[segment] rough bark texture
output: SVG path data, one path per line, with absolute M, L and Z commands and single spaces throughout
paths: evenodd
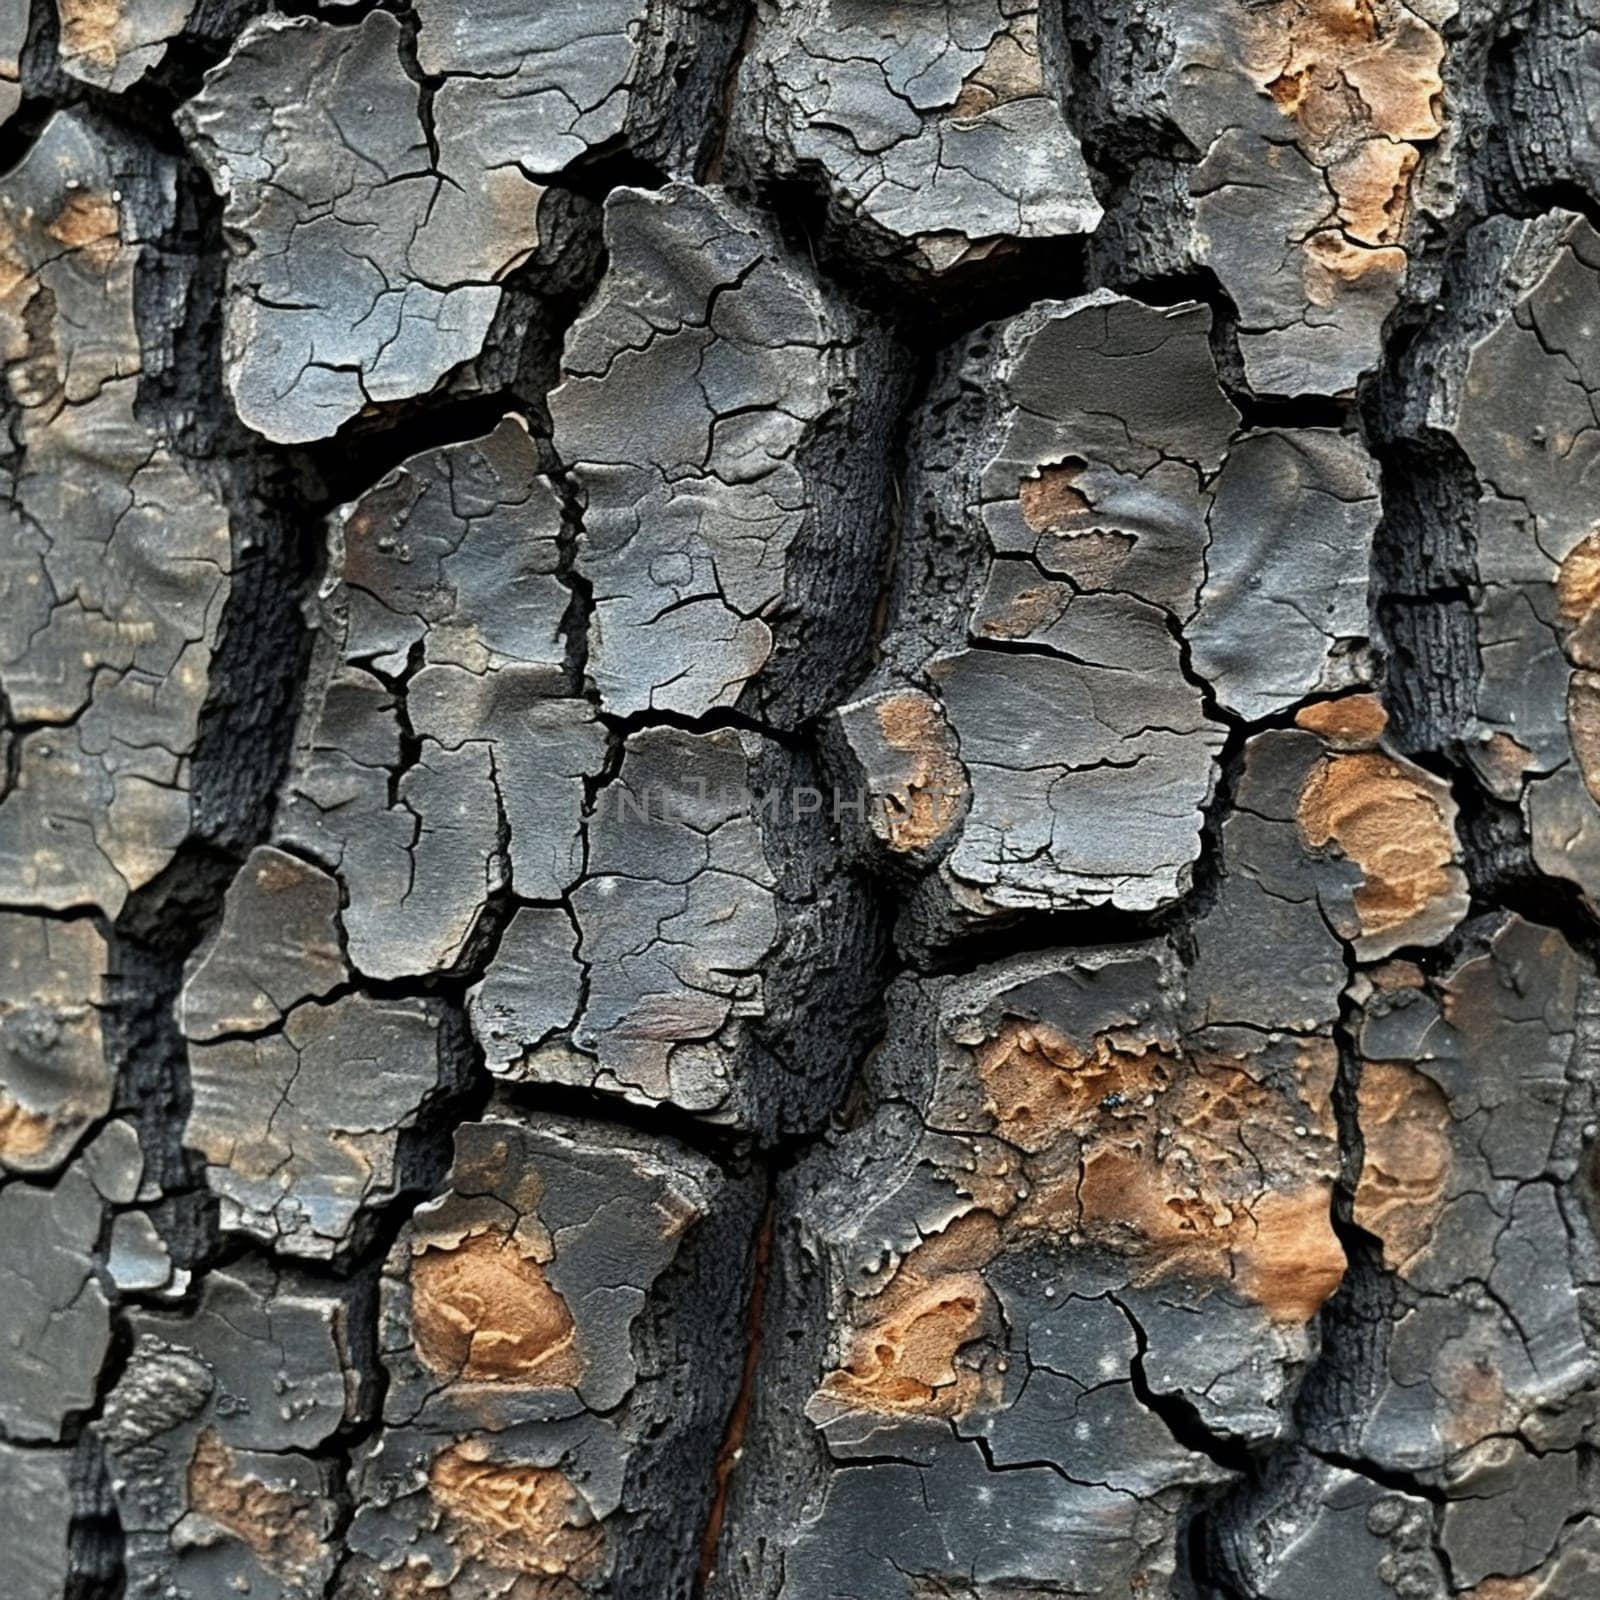
M 1600 13 L 1593 0 L 383 0 L 0 0 L 0 1598 L 65 1600 L 1588 1600 L 1600 1591 Z

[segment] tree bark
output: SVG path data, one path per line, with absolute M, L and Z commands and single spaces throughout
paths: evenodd
M 939 7 L 844 0 L 412 0 L 272 9 L 252 0 L 0 0 L 0 339 L 5 347 L 0 576 L 0 1593 L 12 1600 L 1066 1600 L 1575 1600 L 1600 1591 L 1600 983 L 1600 133 L 1600 17 L 1586 0 L 949 0 Z

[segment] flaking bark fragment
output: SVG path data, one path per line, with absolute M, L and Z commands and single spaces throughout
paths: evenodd
M 0 186 L 0 324 L 17 455 L 6 470 L 0 520 L 0 688 L 11 733 L 7 781 L 0 791 L 0 902 L 49 910 L 93 908 L 115 917 L 131 894 L 158 877 L 190 836 L 192 765 L 233 564 L 229 513 L 212 490 L 141 417 L 136 403 L 147 360 L 136 315 L 136 283 L 148 253 L 161 253 L 175 200 L 171 165 L 76 113 L 58 112 Z
M 246 1594 L 273 1600 L 312 1600 L 325 1594 L 339 1557 L 339 1511 L 333 1465 L 319 1456 L 340 1428 L 359 1421 L 364 1412 L 369 1354 L 357 1346 L 371 1331 L 370 1285 L 339 1288 L 309 1283 L 255 1264 L 210 1272 L 193 1309 L 180 1314 L 136 1313 L 131 1319 L 132 1349 L 96 1430 L 106 1450 L 117 1509 L 125 1535 L 129 1596 Z
M 912 906 L 921 939 L 1022 912 L 1102 908 L 1150 912 L 1188 892 L 1228 715 L 1251 722 L 1368 679 L 1367 556 L 1378 514 L 1375 471 L 1357 440 L 1329 429 L 1244 429 L 1220 386 L 1208 341 L 1210 314 L 1194 304 L 1163 311 L 1102 292 L 1076 301 L 1044 304 L 972 336 L 947 356 L 914 437 L 911 509 L 883 668 L 837 716 L 841 785 L 865 790 L 875 808 L 871 828 L 914 867 L 936 860 Z M 1270 627 L 1276 648 L 1258 648 Z
M 1065 48 L 1048 8 L 995 0 L 961 0 L 940 7 L 881 10 L 840 0 L 780 0 L 759 8 L 733 103 L 730 164 L 755 190 L 820 176 L 833 225 L 850 254 L 917 277 L 937 277 L 1008 254 L 1029 242 L 1092 233 L 1102 214 L 1065 111 Z
M 593 1088 L 642 1105 L 668 1105 L 767 1138 L 817 1126 L 835 1105 L 868 1034 L 880 932 L 865 884 L 831 858 L 828 796 L 812 763 L 775 741 L 732 729 L 697 734 L 668 726 L 630 735 L 615 777 L 597 791 L 584 824 L 585 868 L 563 907 L 520 908 L 471 998 L 469 1012 L 492 1073 L 510 1080 Z
M 384 1273 L 381 1351 L 389 1376 L 382 1431 L 358 1461 L 349 1561 L 336 1592 L 342 1600 L 394 1600 L 440 1589 L 476 1600 L 510 1593 L 574 1600 L 595 1592 L 631 1599 L 689 1593 L 720 1432 L 739 1374 L 737 1280 L 753 1234 L 755 1187 L 672 1142 L 597 1124 L 498 1117 L 460 1127 L 449 1189 L 416 1213 L 390 1254 Z
M 570 471 L 583 504 L 577 566 L 594 590 L 587 665 L 604 710 L 622 716 L 664 711 L 694 717 L 733 706 L 781 726 L 797 723 L 828 705 L 860 658 L 877 583 L 888 464 L 883 438 L 899 384 L 885 333 L 818 281 L 809 263 L 793 254 L 766 219 L 717 190 L 676 183 L 657 191 L 615 190 L 606 205 L 607 274 L 565 341 L 561 383 L 550 396 L 557 452 Z

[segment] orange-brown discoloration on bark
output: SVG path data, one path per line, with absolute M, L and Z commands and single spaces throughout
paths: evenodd
M 1134 1102 L 1166 1088 L 1172 1077 L 1173 1059 L 1155 1048 L 1125 1052 L 1106 1039 L 1092 1040 L 1086 1051 L 1046 1024 L 1011 1021 L 974 1053 L 977 1069 L 998 1134 L 1024 1151 L 1037 1154 L 1055 1144 L 1064 1134 L 1086 1132 L 1101 1115 L 1115 1115 L 1104 1103 Z
M 0 209 L 0 306 L 12 302 L 22 287 L 30 282 L 30 271 L 22 251 L 16 231 L 7 212 Z M 20 305 L 13 303 L 8 306 L 14 316 L 20 312 Z
M 1353 243 L 1341 233 L 1333 230 L 1324 230 L 1312 235 L 1304 244 L 1303 284 L 1309 303 L 1323 307 L 1331 305 L 1340 295 L 1358 287 L 1388 294 L 1404 280 L 1407 261 L 1404 251 L 1394 246 L 1370 247 Z
M 605 1532 L 594 1522 L 576 1486 L 560 1470 L 484 1460 L 484 1447 L 477 1444 L 451 1446 L 434 1459 L 428 1476 L 432 1498 L 452 1524 L 452 1544 L 463 1558 L 492 1567 L 586 1585 L 603 1576 Z
M 1332 748 L 1339 750 L 1360 750 L 1374 748 L 1387 728 L 1388 717 L 1380 699 L 1373 694 L 1354 694 L 1335 699 L 1316 702 L 1302 708 L 1295 716 L 1296 725 L 1323 738 Z
M 548 1386 L 572 1386 L 583 1376 L 572 1316 L 563 1298 L 548 1283 L 543 1268 L 512 1239 L 498 1232 L 479 1232 L 451 1248 L 431 1245 L 413 1260 L 411 1270 L 412 1314 L 419 1356 L 436 1372 L 469 1380 Z
M 809 1408 L 817 1421 L 836 1410 L 953 1418 L 967 1414 L 985 1390 L 984 1376 L 975 1366 L 958 1363 L 960 1351 L 998 1329 L 998 1305 L 980 1273 L 1002 1248 L 1001 1228 L 991 1212 L 970 1212 L 906 1256 L 883 1291 L 860 1304 L 861 1315 L 843 1364 L 826 1375 Z
M 116 64 L 118 50 L 118 39 L 122 21 L 121 0 L 58 0 L 63 52 L 108 70 Z
M 944 836 L 959 815 L 968 784 L 953 734 L 936 701 L 923 694 L 905 693 L 885 697 L 876 708 L 880 729 L 888 747 L 910 758 L 910 772 L 901 792 L 885 794 L 881 811 L 887 844 L 897 853 L 931 848 Z
M 287 1578 L 307 1572 L 323 1552 L 312 1504 L 304 1498 L 253 1480 L 239 1471 L 233 1453 L 215 1430 L 208 1428 L 200 1434 L 187 1471 L 187 1495 L 190 1512 L 203 1517 L 246 1545 L 270 1571 Z
M 20 1161 L 39 1155 L 49 1144 L 54 1128 L 51 1118 L 25 1108 L 0 1089 L 0 1159 Z
M 1513 794 L 1520 786 L 1523 778 L 1536 764 L 1534 754 L 1507 732 L 1495 732 L 1480 746 L 1479 763 L 1487 780 L 1493 783 L 1499 792 Z
M 1521 1577 L 1511 1578 L 1496 1577 L 1490 1578 L 1462 1593 L 1461 1600 L 1531 1600 L 1540 1580 L 1538 1574 L 1529 1574 Z
M 1001 1208 L 1008 1234 L 1040 1229 L 1082 1237 L 1131 1257 L 1146 1282 L 1172 1274 L 1234 1281 L 1278 1322 L 1305 1322 L 1337 1286 L 1345 1269 L 1345 1256 L 1330 1221 L 1336 1131 L 1330 1102 L 1337 1055 L 1327 1039 L 1307 1039 L 1296 1060 L 1298 1099 L 1290 1101 L 1235 1060 L 1184 1058 L 1150 1041 L 1099 1037 L 1080 1046 L 1046 1024 L 1008 1020 L 973 1056 L 996 1132 L 1027 1154 L 1028 1194 L 1016 1208 Z
M 1593 530 L 1571 550 L 1561 564 L 1557 578 L 1557 601 L 1560 617 L 1570 626 L 1577 626 L 1591 616 L 1600 606 L 1600 526 Z
M 1043 94 L 1044 86 L 1038 55 L 1036 14 L 1024 13 L 1013 21 L 1009 30 L 995 35 L 978 67 L 965 80 L 951 113 L 954 117 L 976 117 L 998 105 Z
M 1325 177 L 1333 196 L 1332 224 L 1311 234 L 1302 245 L 1302 284 L 1310 305 L 1325 307 L 1354 292 L 1392 295 L 1406 276 L 1406 256 L 1401 247 L 1420 155 L 1418 144 L 1436 139 L 1441 131 L 1443 39 L 1436 30 L 1402 5 L 1380 9 L 1368 0 L 1279 0 L 1243 12 L 1241 50 L 1247 72 L 1293 126 L 1300 151 Z
M 84 190 L 71 194 L 47 230 L 50 236 L 66 249 L 77 253 L 98 272 L 108 271 L 121 253 L 120 218 L 118 207 L 109 197 Z
M 1400 1272 L 1430 1242 L 1442 1208 L 1452 1165 L 1449 1108 L 1438 1086 L 1419 1071 L 1400 1063 L 1370 1062 L 1364 1065 L 1357 1098 L 1365 1156 L 1354 1202 L 1354 1221 L 1382 1241 L 1385 1264 Z
M 961 1415 L 969 1408 L 978 1374 L 955 1366 L 957 1353 L 981 1334 L 992 1317 L 991 1293 L 979 1273 L 951 1274 L 897 1299 L 897 1305 L 855 1337 L 845 1366 L 827 1375 L 821 1393 L 853 1408 L 876 1412 L 945 1416 Z
M 1091 502 L 1076 486 L 1087 465 L 1080 459 L 1072 458 L 1059 463 L 1042 467 L 1036 476 L 1024 479 L 1019 488 L 1019 501 L 1024 523 L 1035 532 L 1062 532 L 1070 526 L 1073 520 L 1092 509 Z
M 1331 1222 L 1331 1185 L 1309 1184 L 1288 1191 L 1269 1191 L 1254 1203 L 1249 1213 L 1251 1226 L 1232 1249 L 1242 1290 L 1280 1324 L 1306 1324 L 1341 1284 L 1348 1260 Z
M 1352 240 L 1372 247 L 1398 244 L 1404 227 L 1412 179 L 1420 159 L 1414 147 L 1385 139 L 1364 141 L 1355 151 L 1329 168 L 1329 180 L 1336 196 L 1341 224 Z
M 1586 787 L 1592 797 L 1600 802 L 1600 673 L 1585 671 L 1573 671 L 1569 680 L 1567 702 L 1568 729 L 1573 752 Z
M 1444 43 L 1438 32 L 1402 6 L 1392 17 L 1381 16 L 1369 0 L 1282 0 L 1252 10 L 1244 17 L 1242 43 L 1247 70 L 1283 114 L 1297 124 L 1302 144 L 1313 154 L 1339 142 L 1376 138 L 1403 141 L 1431 140 L 1439 135 Z
M 1453 891 L 1456 844 L 1452 824 L 1423 778 L 1381 752 L 1338 753 L 1315 765 L 1302 788 L 1297 815 L 1303 836 L 1313 848 L 1335 847 L 1361 870 L 1364 881 L 1354 892 L 1354 904 L 1363 934 L 1375 935 L 1399 928 Z
M 1060 619 L 1064 606 L 1063 585 L 1042 583 L 1037 586 L 1021 589 L 1009 596 L 1004 609 L 987 613 L 977 622 L 976 631 L 986 637 L 1005 639 L 1025 639 L 1037 631 L 1047 628 Z
M 1085 1156 L 1081 1189 L 1083 1229 L 1092 1234 L 1132 1232 L 1137 1252 L 1150 1258 L 1152 1280 L 1173 1273 L 1204 1278 L 1231 1279 L 1278 1323 L 1306 1323 L 1341 1283 L 1347 1262 L 1331 1221 L 1331 1181 L 1313 1181 L 1288 1190 L 1236 1193 L 1237 1184 L 1214 1181 L 1219 1175 L 1186 1171 L 1183 1164 L 1151 1159 L 1148 1149 L 1108 1146 Z

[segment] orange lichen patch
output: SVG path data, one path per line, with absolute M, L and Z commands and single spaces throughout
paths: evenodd
M 1600 526 L 1593 530 L 1571 550 L 1561 564 L 1556 581 L 1558 611 L 1563 620 L 1572 626 L 1581 623 L 1600 606 Z
M 1401 960 L 1391 960 L 1369 969 L 1366 975 L 1374 990 L 1386 993 L 1423 988 L 1427 979 L 1421 968 L 1413 962 Z
M 1296 725 L 1325 739 L 1334 749 L 1344 750 L 1371 749 L 1387 729 L 1387 714 L 1380 699 L 1373 694 L 1354 694 L 1331 700 L 1320 701 L 1303 707 L 1295 716 Z
M 1233 1248 L 1235 1270 L 1243 1292 L 1265 1309 L 1276 1323 L 1296 1325 L 1307 1324 L 1340 1285 L 1348 1262 L 1331 1220 L 1331 1183 L 1312 1183 L 1286 1191 L 1270 1191 L 1255 1202 L 1249 1213 L 1253 1229 L 1244 1231 Z
M 1382 1241 L 1385 1264 L 1400 1271 L 1430 1242 L 1442 1208 L 1453 1161 L 1448 1104 L 1438 1086 L 1421 1072 L 1400 1063 L 1370 1062 L 1364 1066 L 1358 1096 L 1358 1112 L 1364 1147 L 1364 1161 L 1354 1200 L 1354 1221 Z
M 1567 701 L 1567 716 L 1570 741 L 1582 778 L 1591 796 L 1600 801 L 1600 672 L 1574 671 L 1569 681 Z
M 905 780 L 884 796 L 878 812 L 886 842 L 897 853 L 933 847 L 958 819 L 969 787 L 953 733 L 936 700 L 919 692 L 887 695 L 875 707 L 880 729 L 887 746 L 909 759 Z
M 999 1135 L 1026 1152 L 1039 1153 L 1057 1142 L 1065 1133 L 1086 1131 L 1103 1114 L 1115 1115 L 1118 1109 L 1164 1089 L 1172 1077 L 1173 1059 L 1157 1048 L 1123 1050 L 1104 1038 L 1094 1039 L 1085 1050 L 1047 1024 L 1009 1019 L 996 1035 L 976 1048 L 975 1061 L 989 1111 Z
M 116 64 L 122 17 L 120 0 L 58 0 L 62 44 L 65 55 L 82 59 L 108 70 Z
M 1536 1573 L 1514 1578 L 1491 1577 L 1461 1594 L 1461 1600 L 1531 1600 L 1540 1582 L 1540 1575 Z
M 1404 228 L 1408 206 L 1411 180 L 1420 159 L 1414 146 L 1383 139 L 1363 141 L 1351 154 L 1329 167 L 1328 177 L 1338 203 L 1338 213 L 1345 232 L 1356 242 L 1372 246 L 1397 244 Z
M 1440 70 L 1446 50 L 1440 34 L 1409 11 L 1400 7 L 1392 17 L 1381 15 L 1369 0 L 1282 0 L 1252 9 L 1241 17 L 1241 46 L 1247 70 L 1283 114 L 1298 123 L 1302 143 L 1317 151 L 1344 139 L 1381 137 L 1399 141 L 1431 140 L 1440 132 L 1439 108 L 1444 87 Z
M 21 1161 L 37 1156 L 47 1147 L 55 1130 L 53 1122 L 45 1115 L 25 1108 L 0 1089 L 0 1160 Z
M 549 1285 L 542 1267 L 510 1238 L 497 1232 L 479 1232 L 450 1247 L 431 1245 L 413 1260 L 411 1270 L 412 1315 L 419 1356 L 433 1371 L 463 1379 L 548 1386 L 572 1386 L 583 1375 L 572 1316 L 564 1299 Z
M 976 117 L 998 105 L 1043 94 L 1044 86 L 1038 54 L 1036 13 L 1026 13 L 1014 19 L 1010 31 L 998 33 L 989 45 L 982 60 L 964 82 L 950 113 L 957 117 Z
M 1297 1095 L 1288 1097 L 1231 1060 L 1212 1059 L 1187 1062 L 1163 1095 L 1135 1102 L 1118 1120 L 1104 1122 L 1082 1145 L 1076 1225 L 1083 1233 L 1140 1261 L 1147 1282 L 1173 1274 L 1235 1281 L 1277 1320 L 1303 1323 L 1338 1285 L 1346 1263 L 1329 1215 L 1335 1159 L 1331 1104 L 1332 1052 L 1319 1041 L 1309 1041 L 1297 1064 Z
M 1456 839 L 1438 789 L 1429 787 L 1426 775 L 1378 752 L 1330 755 L 1314 767 L 1302 787 L 1298 807 L 1299 828 L 1308 844 L 1317 850 L 1332 845 L 1359 868 L 1365 881 L 1354 891 L 1354 905 L 1362 932 L 1371 936 L 1400 928 L 1456 889 Z
M 0 211 L 0 305 L 11 301 L 21 287 L 31 282 L 31 271 L 23 254 L 17 234 L 8 217 Z M 20 308 L 13 306 L 14 311 Z
M 1298 1092 L 1304 1108 L 1304 1126 L 1314 1133 L 1336 1143 L 1338 1135 L 1337 1121 L 1333 1104 L 1333 1091 L 1338 1072 L 1338 1049 L 1331 1039 L 1313 1036 L 1302 1041 L 1297 1049 L 1296 1064 Z
M 215 1429 L 207 1428 L 200 1434 L 187 1471 L 187 1496 L 190 1513 L 203 1517 L 249 1547 L 270 1571 L 289 1579 L 310 1569 L 324 1552 L 316 1508 L 308 1499 L 250 1478 L 238 1470 L 234 1456 Z
M 1395 246 L 1370 247 L 1353 243 L 1341 232 L 1329 229 L 1312 234 L 1304 243 L 1302 281 L 1309 303 L 1319 306 L 1329 306 L 1343 293 L 1358 287 L 1386 295 L 1404 280 L 1407 263 L 1406 252 Z
M 1534 754 L 1512 736 L 1503 732 L 1496 732 L 1479 746 L 1477 763 L 1486 780 L 1495 786 L 1497 793 L 1514 796 L 1520 786 L 1523 778 L 1536 764 Z
M 107 196 L 81 190 L 69 195 L 47 232 L 66 249 L 79 253 L 96 271 L 105 272 L 112 266 L 121 252 L 120 217 L 117 205 Z
M 960 1351 L 998 1329 L 998 1306 L 980 1271 L 1000 1249 L 1000 1227 L 994 1215 L 975 1211 L 908 1253 L 883 1291 L 860 1304 L 865 1317 L 852 1336 L 844 1364 L 826 1375 L 807 1409 L 816 1421 L 841 1411 L 952 1417 L 966 1414 L 984 1391 L 984 1376 L 976 1367 L 957 1363 Z
M 1331 1181 L 1310 1182 L 1290 1190 L 1232 1195 L 1220 1185 L 1193 1181 L 1179 1163 L 1152 1160 L 1146 1151 L 1108 1145 L 1085 1156 L 1081 1183 L 1082 1225 L 1087 1232 L 1130 1235 L 1135 1253 L 1147 1259 L 1149 1280 L 1172 1274 L 1236 1280 L 1241 1290 L 1279 1322 L 1302 1324 L 1310 1319 L 1341 1282 L 1347 1261 L 1331 1222 Z
M 827 1374 L 820 1392 L 852 1409 L 863 1409 L 878 1413 L 952 1416 L 964 1413 L 970 1405 L 978 1374 L 956 1366 L 956 1353 L 979 1337 L 992 1320 L 992 1295 L 980 1275 L 973 1273 L 945 1277 L 902 1299 L 896 1309 L 857 1334 L 844 1367 Z
M 1088 465 L 1079 458 L 1070 458 L 1062 462 L 1041 467 L 1037 476 L 1024 479 L 1019 488 L 1018 496 L 1024 523 L 1035 532 L 1062 532 L 1076 518 L 1092 509 L 1090 500 L 1075 486 Z
M 519 1573 L 567 1579 L 584 1586 L 603 1576 L 605 1537 L 573 1482 L 561 1470 L 483 1460 L 485 1447 L 477 1443 L 450 1446 L 432 1461 L 428 1483 L 434 1502 L 453 1525 L 451 1543 L 463 1559 Z

